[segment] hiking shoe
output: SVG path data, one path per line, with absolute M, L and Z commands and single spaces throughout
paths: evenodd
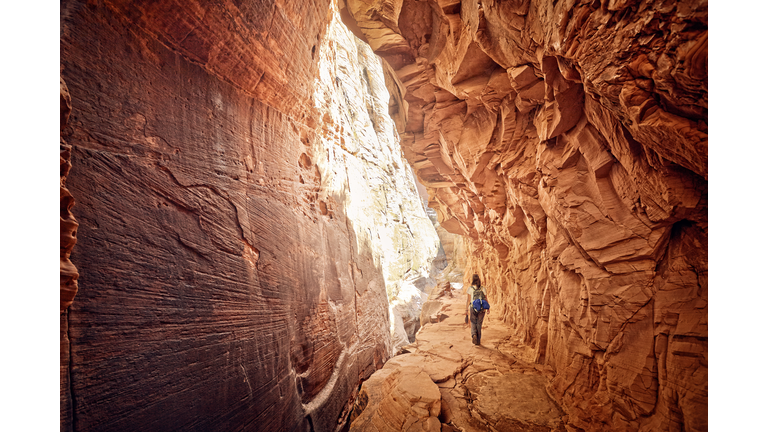
M 475 345 L 479 344 L 478 343 L 477 337 L 474 334 L 472 337 L 472 343 Z

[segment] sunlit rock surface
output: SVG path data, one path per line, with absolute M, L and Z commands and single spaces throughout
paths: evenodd
M 429 270 L 439 246 L 439 240 L 419 198 L 410 168 L 404 159 L 395 125 L 388 113 L 389 94 L 386 88 L 380 58 L 373 54 L 369 46 L 358 39 L 343 24 L 335 14 L 324 43 L 320 48 L 319 81 L 316 86 L 314 102 L 324 121 L 318 138 L 317 160 L 324 187 L 319 199 L 324 199 L 335 192 L 344 195 L 346 213 L 352 221 L 360 243 L 371 242 L 375 263 L 383 269 L 388 293 L 392 294 L 403 279 L 403 275 L 410 271 Z
M 466 264 L 466 257 L 465 246 L 468 242 L 466 238 L 460 235 L 449 232 L 439 224 L 437 213 L 433 208 L 427 208 L 427 215 L 433 223 L 436 232 L 440 240 L 440 245 L 441 249 L 436 260 L 440 260 L 443 255 L 445 258 L 445 264 L 434 277 L 441 282 L 462 283 Z
M 434 302 L 430 298 L 436 288 L 450 284 L 461 286 L 466 262 L 462 252 L 465 242 L 460 235 L 449 233 L 438 224 L 435 210 L 427 207 L 426 212 L 434 227 L 440 241 L 439 249 L 428 274 L 423 271 L 419 273 L 410 273 L 390 299 L 390 308 L 393 343 L 393 351 L 397 352 L 399 348 L 414 341 L 416 334 L 425 322 L 430 322 L 429 318 L 431 309 L 430 304 Z M 426 316 L 423 308 L 427 309 Z
M 467 261 L 465 281 L 478 272 L 500 317 L 526 343 L 528 360 L 553 367 L 551 392 L 567 412 L 573 426 L 588 430 L 706 430 L 708 383 L 707 133 L 708 21 L 706 1 L 508 1 L 406 0 L 400 1 L 346 0 L 342 16 L 387 62 L 390 110 L 401 134 L 405 154 L 428 193 L 443 228 L 470 239 L 464 250 Z
M 340 200 L 334 194 L 341 196 L 359 244 L 370 244 L 375 265 L 381 268 L 384 274 L 389 305 L 390 326 L 393 339 L 392 349 L 411 342 L 418 326 L 421 303 L 433 286 L 418 288 L 413 284 L 429 277 L 433 259 L 437 256 L 440 241 L 420 199 L 410 166 L 404 158 L 395 125 L 388 113 L 389 94 L 386 88 L 381 61 L 366 44 L 353 35 L 335 14 L 324 43 L 319 50 L 318 79 L 315 92 L 315 106 L 326 122 L 317 137 L 316 161 L 325 185 L 319 198 L 322 205 Z
M 437 237 L 419 199 L 387 111 L 388 97 L 378 61 L 367 46 L 356 42 L 335 19 L 329 2 L 199 2 L 64 1 L 61 5 L 61 73 L 71 96 L 71 116 L 62 136 L 72 148 L 67 187 L 78 202 L 71 210 L 80 225 L 71 259 L 79 272 L 77 296 L 62 319 L 62 430 L 332 431 L 341 428 L 360 382 L 382 366 L 392 352 L 387 293 L 409 271 L 427 271 L 438 249 Z
M 415 340 L 415 336 L 421 326 L 420 319 L 420 314 L 424 303 L 428 297 L 428 293 L 416 287 L 412 280 L 406 280 L 399 288 L 396 296 L 390 300 L 390 314 L 391 319 L 393 351 L 397 351 L 399 347 L 409 344 Z

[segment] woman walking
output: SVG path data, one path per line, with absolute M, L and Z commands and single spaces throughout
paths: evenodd
M 465 317 L 465 325 L 469 319 L 471 326 L 472 343 L 479 346 L 481 342 L 481 334 L 482 324 L 486 311 L 482 306 L 476 309 L 473 306 L 474 301 L 478 299 L 482 300 L 486 300 L 486 295 L 482 286 L 478 275 L 474 274 L 472 278 L 472 285 L 467 291 L 467 297 Z M 488 304 L 486 301 L 485 303 L 486 307 Z

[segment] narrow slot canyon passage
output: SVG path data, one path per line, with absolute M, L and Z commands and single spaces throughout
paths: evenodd
M 466 309 L 466 294 L 447 285 L 434 290 L 430 298 L 434 308 L 433 319 L 418 332 L 414 343 L 401 348 L 400 354 L 389 360 L 384 367 L 364 383 L 351 414 L 351 431 L 419 430 L 438 431 L 563 431 L 574 428 L 561 408 L 547 393 L 547 384 L 554 376 L 552 368 L 524 360 L 530 351 L 508 326 L 488 313 L 485 317 L 480 344 L 474 345 L 463 317 Z
M 202 1 L 62 0 L 60 7 L 60 251 L 60 430 L 65 431 L 570 431 L 708 431 L 708 5 L 699 1 L 396 0 Z M 491 307 L 483 325 L 481 345 L 474 345 L 464 318 L 469 286 L 477 273 Z

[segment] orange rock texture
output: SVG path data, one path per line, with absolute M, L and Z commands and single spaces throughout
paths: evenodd
M 343 14 L 346 23 L 386 60 L 391 97 L 390 112 L 397 124 L 405 152 L 446 230 L 468 237 L 466 279 L 477 272 L 488 289 L 493 312 L 526 342 L 528 360 L 553 367 L 550 391 L 567 412 L 571 426 L 587 430 L 706 430 L 708 385 L 707 130 L 707 1 L 571 1 L 345 0 Z
M 62 136 L 71 147 L 71 167 L 65 183 L 78 204 L 70 208 L 79 223 L 76 248 L 67 250 L 79 274 L 77 296 L 61 317 L 61 430 L 331 431 L 341 429 L 360 382 L 382 366 L 392 352 L 386 290 L 406 273 L 426 270 L 440 243 L 418 197 L 412 173 L 403 156 L 393 121 L 387 116 L 388 97 L 379 60 L 363 42 L 328 40 L 333 13 L 330 2 L 154 1 L 65 1 L 61 4 L 61 72 L 71 97 L 61 96 L 71 114 Z M 65 292 L 62 278 L 62 304 L 72 302 L 73 290 Z M 67 165 L 62 150 L 62 186 Z M 62 227 L 62 264 L 66 244 Z

